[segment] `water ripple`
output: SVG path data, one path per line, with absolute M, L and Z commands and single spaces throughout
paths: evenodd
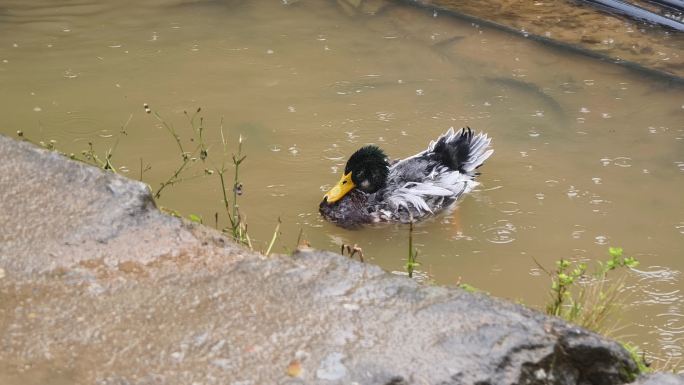
M 664 267 L 652 266 L 644 270 L 631 269 L 638 279 L 638 283 L 632 290 L 637 298 L 634 304 L 640 311 L 646 306 L 653 306 L 656 311 L 648 313 L 655 314 L 655 320 L 651 320 L 645 324 L 650 325 L 651 333 L 657 336 L 657 342 L 660 350 L 665 352 L 670 359 L 684 356 L 684 294 L 681 288 L 681 272 Z
M 512 242 L 515 240 L 516 228 L 512 223 L 506 220 L 499 220 L 495 222 L 494 226 L 488 228 L 483 231 L 486 241 L 497 244 L 504 244 Z
M 519 202 L 509 201 L 505 201 L 507 202 L 500 202 L 497 204 L 499 212 L 510 215 L 515 214 L 520 212 Z

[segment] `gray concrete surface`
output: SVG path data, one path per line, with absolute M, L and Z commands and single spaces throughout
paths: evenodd
M 262 257 L 239 248 L 214 231 L 157 212 L 145 186 L 0 135 L 0 307 L 0 384 L 332 384 L 621 384 L 636 369 L 627 352 L 615 342 L 509 302 L 456 289 L 422 286 L 407 278 L 391 275 L 372 265 L 360 263 L 332 253 L 300 250 L 292 256 Z

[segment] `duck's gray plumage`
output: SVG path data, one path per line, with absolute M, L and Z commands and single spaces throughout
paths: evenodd
M 366 223 L 387 222 L 406 222 L 423 219 L 448 207 L 469 191 L 479 184 L 475 179 L 477 175 L 476 169 L 494 152 L 489 148 L 491 140 L 484 132 L 474 135 L 470 129 L 462 129 L 456 132 L 451 127 L 447 132 L 431 143 L 425 151 L 392 164 L 389 169 L 386 185 L 378 191 L 369 194 L 357 189 L 353 190 L 337 202 L 330 204 L 324 201 L 320 206 L 320 212 L 326 219 L 346 227 L 351 227 Z

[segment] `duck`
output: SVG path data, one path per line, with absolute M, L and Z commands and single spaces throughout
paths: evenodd
M 480 183 L 475 179 L 479 174 L 477 170 L 493 153 L 491 146 L 491 138 L 485 133 L 476 133 L 468 126 L 457 131 L 452 127 L 436 139 L 430 142 L 426 150 L 412 156 L 391 163 L 383 150 L 375 145 L 365 145 L 352 154 L 346 163 L 343 175 L 337 184 L 326 193 L 319 205 L 319 211 L 324 219 L 341 227 L 352 228 L 375 223 L 412 223 L 434 216 L 450 207 L 466 194 L 470 193 Z

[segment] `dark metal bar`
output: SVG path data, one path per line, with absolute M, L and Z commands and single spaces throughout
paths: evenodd
M 678 21 L 655 13 L 635 5 L 618 0 L 583 0 L 584 2 L 595 5 L 609 12 L 612 12 L 624 15 L 632 18 L 642 20 L 654 24 L 665 26 L 684 33 L 684 23 Z
M 659 5 L 665 7 L 675 10 L 684 12 L 684 0 L 646 0 L 652 3 L 654 3 Z

